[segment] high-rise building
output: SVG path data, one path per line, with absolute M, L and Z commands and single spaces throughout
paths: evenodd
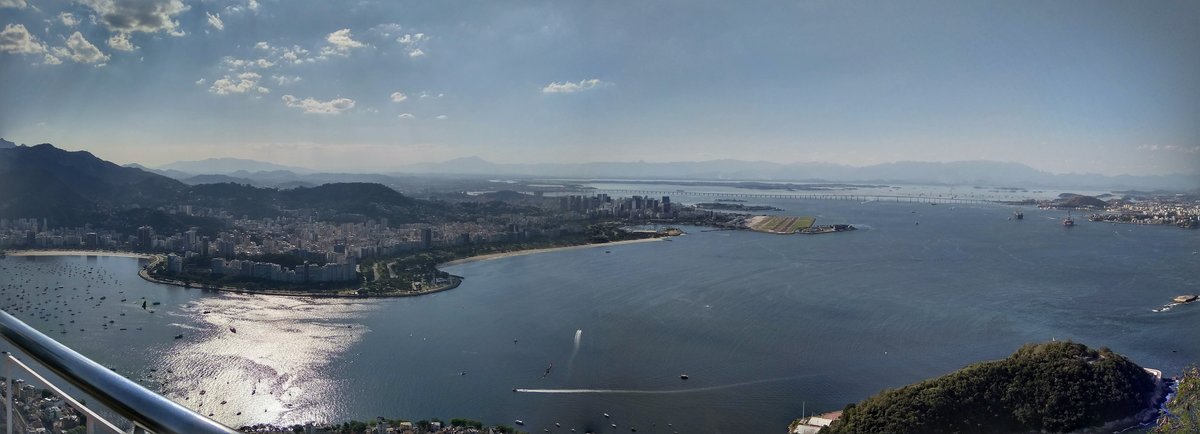
M 153 229 L 149 226 L 143 226 L 138 228 L 137 232 L 138 242 L 138 248 L 143 249 L 149 249 L 153 247 L 153 237 L 154 233 Z
M 430 249 L 432 246 L 432 228 L 421 228 L 421 243 L 423 249 Z
M 218 255 L 224 258 L 228 259 L 233 257 L 235 250 L 235 246 L 233 242 L 226 240 L 217 240 L 217 247 Z
M 181 272 L 183 263 L 183 258 L 172 253 L 167 256 L 167 271 L 170 273 L 177 274 Z
M 198 233 L 196 229 L 190 229 L 184 233 L 184 246 L 185 250 L 190 251 L 194 251 L 197 249 L 199 240 Z

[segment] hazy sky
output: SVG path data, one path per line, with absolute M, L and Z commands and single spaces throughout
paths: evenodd
M 942 161 L 984 159 L 1021 162 L 1051 172 L 1147 173 L 1200 172 L 1200 2 L 1192 1 L 902 1 L 549 1 L 545 2 L 264 0 L 0 0 L 0 136 L 21 143 L 50 142 L 68 149 L 86 149 L 108 160 L 156 165 L 177 160 L 232 156 L 326 169 L 384 169 L 398 165 L 476 155 L 495 162 L 688 161 L 728 158 L 780 161 L 821 161 L 858 165 L 901 160 Z

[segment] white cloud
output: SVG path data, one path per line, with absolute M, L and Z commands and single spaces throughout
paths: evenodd
M 430 38 L 425 33 L 409 33 L 401 36 L 396 39 L 397 42 L 406 47 L 406 51 L 409 57 L 420 57 L 426 54 L 423 49 L 424 42 Z
M 222 62 L 230 72 L 234 72 L 238 70 L 252 69 L 253 68 L 266 69 L 275 65 L 275 63 L 265 58 L 255 59 L 239 59 L 227 56 L 222 59 Z
M 448 119 L 448 116 L 443 114 L 444 115 L 441 115 L 435 116 L 435 119 L 440 120 L 444 120 Z
M 63 12 L 58 15 L 59 20 L 62 24 L 69 27 L 73 27 L 79 24 L 79 20 L 71 13 L 67 12 Z
M 218 14 L 206 13 L 207 19 L 208 24 L 212 27 L 218 30 L 224 30 L 224 25 L 222 20 Z
M 0 0 L 0 8 L 13 8 L 22 9 L 28 6 L 25 0 Z
M 93 9 L 99 16 L 100 20 L 109 30 L 119 32 L 142 32 L 151 33 L 163 31 L 173 36 L 181 36 L 185 33 L 178 29 L 179 23 L 172 19 L 190 8 L 180 0 L 79 0 L 79 2 Z
M 348 98 L 337 98 L 327 101 L 321 101 L 311 98 L 299 99 L 291 95 L 283 95 L 282 99 L 287 107 L 298 108 L 302 109 L 304 113 L 317 114 L 329 114 L 336 115 L 355 107 L 355 101 Z
M 43 63 L 49 65 L 57 65 L 63 63 L 60 59 L 48 53 L 44 55 Z
M 207 80 L 204 78 L 200 78 L 194 83 L 197 85 L 203 85 L 205 84 Z
M 52 49 L 54 57 L 63 58 L 67 58 L 78 63 L 87 63 L 98 64 L 95 66 L 103 66 L 103 62 L 109 61 L 109 56 L 100 51 L 97 47 L 85 39 L 80 32 L 76 31 L 66 41 L 66 47 L 55 47 Z
M 445 95 L 442 93 L 432 94 L 426 91 L 422 91 L 418 96 L 420 99 L 435 98 L 441 98 Z
M 21 24 L 8 24 L 0 34 L 0 52 L 23 54 L 36 54 L 46 52 L 46 47 Z
M 423 33 L 417 33 L 413 34 L 407 34 L 403 35 L 396 39 L 396 42 L 406 45 L 412 45 L 417 44 L 423 42 L 427 40 L 427 36 Z
M 114 49 L 124 51 L 132 51 L 138 48 L 132 44 L 127 33 L 116 33 L 107 40 L 107 45 Z
M 290 47 L 275 47 L 264 41 L 260 41 L 255 44 L 255 49 L 266 52 L 267 56 L 275 60 L 272 64 L 280 62 L 295 64 L 299 64 L 314 61 L 314 59 L 307 57 L 309 51 L 297 45 Z M 260 59 L 259 64 L 262 65 L 265 59 Z
M 587 79 L 576 82 L 553 82 L 542 88 L 541 93 L 574 93 L 588 90 L 604 86 L 610 85 L 610 83 L 604 82 L 598 79 Z
M 262 75 L 252 72 L 245 72 L 233 77 L 227 75 L 220 79 L 215 80 L 209 90 L 209 91 L 218 95 L 222 95 L 241 94 L 253 92 L 264 94 L 268 93 L 269 89 L 258 85 Z
M 279 86 L 288 86 L 296 83 L 302 80 L 302 78 L 298 76 L 291 76 L 291 77 L 284 75 L 274 75 L 271 77 Z
M 259 3 L 255 0 L 248 0 L 245 5 L 240 5 L 234 4 L 226 6 L 224 9 L 227 15 L 232 15 L 241 13 L 248 10 L 253 13 L 257 13 L 259 9 Z
M 416 117 L 413 114 L 409 113 L 403 113 L 398 115 L 398 118 L 403 119 L 411 119 Z
M 310 58 L 307 58 L 308 50 L 298 46 L 294 46 L 291 48 L 283 48 L 279 58 L 295 64 L 314 61 Z
M 321 55 L 334 55 L 345 56 L 349 54 L 351 50 L 366 46 L 361 42 L 353 39 L 350 29 L 341 29 L 328 34 L 325 40 L 330 44 L 321 50 Z
M 408 99 L 407 95 L 406 95 L 398 91 L 391 94 L 390 97 L 393 102 L 402 102 Z

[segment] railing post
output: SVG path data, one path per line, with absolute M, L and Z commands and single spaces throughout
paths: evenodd
M 11 354 L 5 352 L 5 362 L 6 392 L 6 416 L 7 434 L 13 434 L 13 388 L 12 369 Z

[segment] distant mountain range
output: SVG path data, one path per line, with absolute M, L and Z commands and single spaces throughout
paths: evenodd
M 229 174 L 240 171 L 249 172 L 272 171 L 288 171 L 296 173 L 313 173 L 313 170 L 298 167 L 281 165 L 272 163 L 253 160 L 234 158 L 209 158 L 209 159 L 189 161 L 179 161 L 160 166 L 155 169 L 166 171 L 175 171 L 193 174 Z
M 820 182 L 847 182 L 1077 188 L 1088 189 L 1190 190 L 1200 188 L 1200 174 L 1172 174 L 1148 176 L 1084 174 L 1055 174 L 1038 170 L 1019 163 L 990 161 L 928 162 L 898 162 L 859 167 L 825 163 L 781 163 L 762 161 L 723 160 L 660 163 L 626 162 L 507 164 L 492 163 L 478 157 L 467 157 L 436 163 L 414 164 L 398 167 L 389 174 L 396 176 L 429 175 L 447 176 L 452 175 L 562 178 L 573 179 L 722 180 Z M 277 186 L 284 182 L 308 185 L 331 182 L 330 178 L 355 178 L 365 174 L 325 173 L 242 159 L 211 159 L 173 163 L 149 170 L 193 184 L 224 178 L 197 178 L 196 175 L 226 175 L 241 179 L 225 181 L 264 186 Z
M 1200 175 L 1173 174 L 1150 176 L 1109 176 L 1097 174 L 1051 174 L 1019 163 L 988 161 L 932 162 L 898 162 L 859 167 L 825 163 L 780 163 L 761 161 L 719 160 L 696 162 L 673 162 L 663 163 L 629 162 L 561 164 L 497 164 L 475 157 L 450 160 L 442 163 L 403 166 L 396 173 L 424 173 L 585 178 L 774 181 L 900 183 L 1031 187 L 1062 187 L 1108 189 L 1194 189 L 1200 187 Z
M 308 169 L 246 159 L 224 158 L 176 162 L 152 168 L 133 163 L 125 166 L 168 177 L 189 185 L 227 182 L 278 188 L 310 187 L 327 183 L 348 182 L 380 183 L 405 191 L 401 184 L 414 185 L 415 176 L 489 176 L 582 179 L 713 180 L 820 182 L 858 182 L 873 183 L 970 185 L 1016 187 L 1049 187 L 1106 190 L 1200 190 L 1200 174 L 1169 174 L 1148 176 L 1084 174 L 1055 174 L 1038 170 L 1020 163 L 987 161 L 933 162 L 898 162 L 859 167 L 825 163 L 781 163 L 762 161 L 723 160 L 660 163 L 630 162 L 507 164 L 493 163 L 475 156 L 435 163 L 403 165 L 388 174 L 319 172 Z M 16 148 L 14 143 L 0 139 L 0 150 Z

